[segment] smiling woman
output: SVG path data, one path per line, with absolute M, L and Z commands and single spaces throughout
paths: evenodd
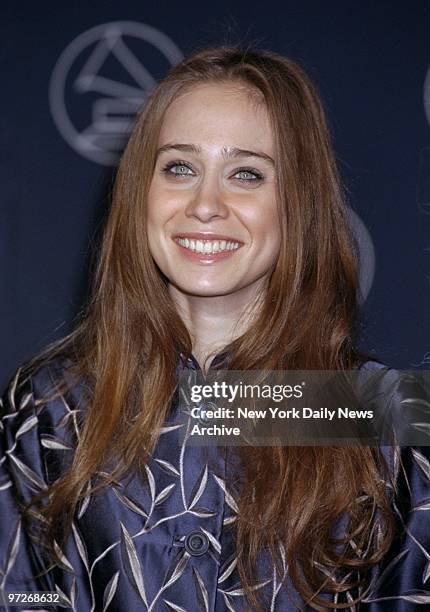
M 1 591 L 12 605 L 14 591 L 52 591 L 63 606 L 79 611 L 107 610 L 188 611 L 338 609 L 405 610 L 430 600 L 426 587 L 430 554 L 430 526 L 411 509 L 429 510 L 430 473 L 428 448 L 303 446 L 207 447 L 189 445 L 191 422 L 185 420 L 177 381 L 181 374 L 213 370 L 384 370 L 355 350 L 353 334 L 357 311 L 357 273 L 353 244 L 322 106 L 313 84 L 297 64 L 274 53 L 223 47 L 197 52 L 172 70 L 155 90 L 138 117 L 119 167 L 90 302 L 74 332 L 18 371 L 2 401 L 0 512 L 11 527 L 0 532 Z M 384 389 L 391 407 L 400 405 L 406 394 L 400 373 L 393 373 Z M 199 406 L 200 421 L 205 422 L 205 405 Z
M 230 82 L 196 85 L 177 96 L 167 110 L 160 132 L 156 166 L 147 199 L 149 247 L 156 263 L 169 282 L 169 292 L 182 316 L 193 332 L 193 353 L 202 362 L 215 346 L 221 350 L 227 337 L 216 330 L 223 328 L 232 338 L 234 326 L 236 335 L 241 335 L 246 330 L 246 319 L 237 315 L 254 303 L 266 286 L 279 254 L 281 237 L 277 205 L 275 171 L 275 144 L 268 114 L 263 99 L 257 98 L 255 91 L 241 83 Z M 209 327 L 207 319 L 202 321 L 202 300 L 211 296 L 206 312 L 211 321 Z M 215 302 L 223 306 L 216 316 Z

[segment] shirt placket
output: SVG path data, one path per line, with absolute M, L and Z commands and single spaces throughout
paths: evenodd
M 188 509 L 193 518 L 192 525 L 173 538 L 172 545 L 189 557 L 189 561 L 197 594 L 197 609 L 216 611 L 217 607 L 217 590 L 222 551 L 221 546 L 225 505 L 226 451 L 215 446 L 191 446 L 185 443 L 182 452 L 183 470 L 185 474 L 183 496 Z M 181 355 L 182 365 L 179 372 L 194 371 L 201 371 L 199 364 L 192 354 L 188 359 Z M 185 425 L 185 436 L 189 437 L 189 433 L 196 420 L 184 415 L 179 404 L 178 411 Z M 203 415 L 197 421 L 206 425 L 207 420 Z M 202 402 L 200 409 L 205 409 Z

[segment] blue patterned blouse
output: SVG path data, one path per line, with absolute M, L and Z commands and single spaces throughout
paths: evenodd
M 19 591 L 52 591 L 61 600 L 53 607 L 28 602 L 19 608 L 8 604 L 3 609 L 69 609 L 79 612 L 158 612 L 249 611 L 239 580 L 230 526 L 235 521 L 237 510 L 237 492 L 226 485 L 231 464 L 218 447 L 188 447 L 189 427 L 178 415 L 178 401 L 174 402 L 154 453 L 146 468 L 149 484 L 148 491 L 137 478 L 127 477 L 98 494 L 86 497 L 74 516 L 72 533 L 62 552 L 62 565 L 50 570 L 45 577 L 34 577 L 43 569 L 42 556 L 30 539 L 20 519 L 17 502 L 29 499 L 57 478 L 59 468 L 71 454 L 79 434 L 79 414 L 86 410 L 79 385 L 46 402 L 46 391 L 65 369 L 56 361 L 25 380 L 17 374 L 3 397 L 0 427 L 0 589 L 5 595 Z M 373 570 L 371 587 L 363 603 L 351 610 L 403 612 L 430 609 L 430 447 L 403 447 L 401 451 L 404 470 L 393 464 L 401 496 L 393 505 L 398 523 L 398 534 L 386 559 Z M 289 581 L 288 568 L 284 562 L 283 575 L 278 575 L 269 557 L 262 553 L 253 585 L 265 595 L 267 610 L 284 612 L 307 609 Z M 393 402 L 399 406 L 407 391 L 400 372 L 388 370 Z M 179 360 L 178 370 L 200 368 L 195 358 Z M 376 362 L 367 362 L 363 368 L 381 368 Z M 345 593 L 341 602 L 357 593 Z

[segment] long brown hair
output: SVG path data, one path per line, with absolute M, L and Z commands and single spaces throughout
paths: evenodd
M 152 177 L 159 134 L 166 110 L 177 95 L 195 84 L 231 82 L 243 84 L 262 95 L 275 134 L 277 191 L 282 237 L 280 253 L 258 313 L 244 334 L 225 347 L 230 357 L 230 370 L 312 369 L 339 370 L 355 368 L 362 360 L 352 344 L 357 312 L 357 269 L 343 196 L 322 104 L 313 84 L 297 64 L 274 53 L 230 47 L 200 50 L 170 71 L 151 96 L 137 120 L 117 172 L 110 215 L 105 230 L 91 298 L 86 314 L 73 333 L 47 355 L 63 353 L 73 360 L 76 376 L 85 378 L 89 391 L 88 408 L 73 462 L 66 474 L 49 488 L 50 502 L 39 510 L 45 519 L 48 542 L 57 537 L 60 515 L 64 542 L 78 502 L 84 497 L 91 479 L 113 455 L 120 458 L 117 468 L 97 482 L 93 490 L 103 488 L 130 469 L 141 469 L 156 446 L 160 428 L 167 416 L 177 383 L 176 369 L 179 350 L 188 358 L 192 350 L 191 338 L 170 297 L 166 281 L 151 257 L 146 230 L 146 199 Z M 260 603 L 251 585 L 259 551 L 267 549 L 280 569 L 280 550 L 284 550 L 289 576 L 304 599 L 313 609 L 346 608 L 354 602 L 341 602 L 339 594 L 362 585 L 369 569 L 383 557 L 394 535 L 394 523 L 383 479 L 387 469 L 380 449 L 365 447 L 273 447 L 240 448 L 243 470 L 243 480 L 235 529 L 238 569 L 250 607 L 259 609 Z M 333 542 L 331 528 L 334 522 L 347 514 L 349 522 L 345 540 Z M 324 590 L 337 594 L 333 604 L 317 595 Z

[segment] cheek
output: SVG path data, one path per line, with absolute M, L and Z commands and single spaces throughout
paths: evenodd
M 157 221 L 157 212 L 158 208 L 157 203 L 159 199 L 156 188 L 154 187 L 153 182 L 148 193 L 147 199 L 146 218 L 148 229 L 152 228 L 156 225 Z
M 160 257 L 161 253 L 160 248 L 160 234 L 162 231 L 164 226 L 163 215 L 163 198 L 158 189 L 152 186 L 148 194 L 147 205 L 147 236 L 149 249 L 151 254 L 158 264 L 160 264 Z
M 265 215 L 259 215 L 258 223 L 254 226 L 256 234 L 255 235 L 256 239 L 261 245 L 261 249 L 264 254 L 264 259 L 267 264 L 273 264 L 277 259 L 279 254 L 281 243 L 281 225 L 277 209 L 272 206 L 265 209 Z
M 150 190 L 148 196 L 147 215 L 148 227 L 157 232 L 165 230 L 171 218 L 175 216 L 183 207 L 181 200 L 181 198 L 155 185 Z
M 248 226 L 252 235 L 254 241 L 259 243 L 262 248 L 267 251 L 272 250 L 279 251 L 281 239 L 281 224 L 277 207 L 273 202 L 274 198 L 265 198 L 264 200 L 256 202 L 255 205 L 248 209 L 245 222 Z

